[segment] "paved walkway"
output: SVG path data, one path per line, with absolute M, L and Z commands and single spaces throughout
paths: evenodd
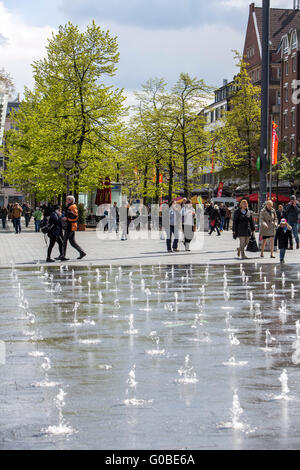
M 180 253 L 166 253 L 166 240 L 157 239 L 151 240 L 142 239 L 122 241 L 118 239 L 108 240 L 100 240 L 95 230 L 88 230 L 84 232 L 76 232 L 76 240 L 88 255 L 83 260 L 77 260 L 78 253 L 69 245 L 67 252 L 68 264 L 77 265 L 85 265 L 89 264 L 98 266 L 105 265 L 128 265 L 177 264 L 214 264 L 241 263 L 236 251 L 238 240 L 233 240 L 231 232 L 223 232 L 219 238 L 214 232 L 210 237 L 207 233 L 203 233 L 203 239 L 191 245 L 191 252 L 185 252 L 182 242 L 179 245 Z M 0 267 L 11 266 L 12 261 L 15 265 L 28 266 L 39 263 L 44 265 L 46 258 L 47 249 L 43 233 L 34 233 L 33 223 L 20 234 L 15 234 L 11 222 L 6 230 L 0 229 Z M 265 257 L 261 258 L 259 253 L 246 253 L 250 260 L 242 260 L 246 263 L 258 262 L 263 263 L 279 263 L 278 251 L 275 259 L 271 259 L 269 253 L 265 252 Z M 286 263 L 300 263 L 300 250 L 288 250 L 286 254 Z M 53 258 L 58 255 L 58 250 L 56 245 L 52 253 Z

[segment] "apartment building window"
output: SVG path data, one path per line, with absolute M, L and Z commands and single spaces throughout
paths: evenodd
M 291 154 L 295 154 L 295 141 L 293 136 L 291 139 Z
M 280 97 L 280 91 L 276 91 L 276 104 L 279 105 L 280 105 L 280 100 L 281 102 Z
M 288 102 L 288 85 L 285 85 L 284 90 L 284 98 L 285 102 Z
M 294 49 L 297 48 L 298 42 L 297 38 L 297 34 L 295 30 L 292 34 L 291 46 L 293 50 Z
M 295 112 L 294 108 L 291 112 L 291 122 L 293 127 L 295 127 Z
M 279 66 L 277 69 L 277 79 L 280 79 L 281 77 L 281 69 Z
M 292 72 L 295 73 L 296 71 L 296 57 L 293 57 L 292 60 Z
M 283 116 L 283 124 L 284 128 L 287 128 L 288 126 L 288 116 L 286 111 Z
M 285 75 L 288 76 L 289 72 L 289 64 L 288 60 L 285 60 Z
M 289 47 L 288 38 L 286 37 L 284 37 L 283 42 L 283 53 L 288 53 Z

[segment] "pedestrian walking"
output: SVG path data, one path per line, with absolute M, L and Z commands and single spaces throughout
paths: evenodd
M 277 218 L 275 209 L 273 207 L 273 203 L 270 199 L 266 203 L 265 207 L 261 210 L 260 215 L 260 235 L 262 239 L 261 250 L 261 257 L 264 257 L 264 251 L 266 244 L 267 240 L 269 240 L 270 246 L 271 258 L 275 258 L 274 253 L 274 240 L 277 223 Z
M 63 257 L 60 257 L 61 260 L 67 260 L 66 255 L 67 245 L 68 241 L 74 249 L 76 249 L 79 253 L 79 257 L 76 259 L 82 259 L 86 254 L 82 248 L 76 243 L 75 238 L 75 233 L 77 229 L 78 213 L 77 205 L 75 204 L 75 200 L 74 196 L 70 195 L 66 197 L 66 210 L 64 216 L 62 220 L 66 222 L 66 227 L 64 233 L 64 240 Z
M 180 206 L 174 201 L 172 201 L 169 206 L 169 207 L 165 204 L 163 205 L 162 210 L 162 223 L 166 231 L 166 243 L 168 252 L 177 252 L 179 251 L 178 247 L 179 235 L 180 217 L 181 213 Z M 173 237 L 173 243 L 171 242 Z
M 119 230 L 119 209 L 117 205 L 117 204 L 116 200 L 113 204 L 113 207 L 112 205 L 110 213 L 111 219 L 111 223 L 110 232 L 112 229 L 112 227 L 117 234 Z
M 190 251 L 190 243 L 192 240 L 194 236 L 195 211 L 191 202 L 188 198 L 181 210 L 182 220 L 182 226 L 184 237 L 184 243 L 185 249 L 186 251 Z
M 63 231 L 62 214 L 60 206 L 55 207 L 54 205 L 54 209 L 49 218 L 49 228 L 48 230 L 49 244 L 47 252 L 47 262 L 54 262 L 55 260 L 51 258 L 52 250 L 56 242 L 59 247 L 59 251 L 60 255 L 56 259 L 62 260 L 64 257 Z
M 290 243 L 290 249 L 293 249 L 293 245 L 292 228 L 289 224 L 288 226 L 287 220 L 283 218 L 283 219 L 280 220 L 280 224 L 276 231 L 274 244 L 275 246 L 279 245 L 280 255 L 280 263 L 284 263 L 285 261 L 284 260 L 286 251 L 287 250 Z
M 250 237 L 255 231 L 255 225 L 251 213 L 249 209 L 247 200 L 242 200 L 238 209 L 234 213 L 232 229 L 234 239 L 239 238 L 240 245 L 237 249 L 238 258 L 240 255 L 243 260 L 248 258 L 245 254 L 245 250 L 249 242 Z
M 5 229 L 6 227 L 6 220 L 8 215 L 8 211 L 6 207 L 4 206 L 0 208 L 0 216 L 2 223 L 2 228 Z
M 35 232 L 40 232 L 40 224 L 43 217 L 43 213 L 41 209 L 38 207 L 36 207 L 36 208 L 32 215 L 34 219 L 35 227 Z
M 25 220 L 25 226 L 28 227 L 29 225 L 32 213 L 32 210 L 29 204 L 25 203 L 23 206 L 23 213 Z
M 232 215 L 231 211 L 227 205 L 226 204 L 225 211 L 226 209 L 225 222 L 224 230 L 229 231 L 230 220 L 231 220 Z
M 130 224 L 129 217 L 129 203 L 125 202 L 124 201 L 121 207 L 120 206 L 119 215 L 119 222 L 121 230 L 121 241 L 123 241 L 127 240 L 127 236 L 129 232 L 129 222 Z
M 213 231 L 217 230 L 217 236 L 220 236 L 221 234 L 219 229 L 220 223 L 220 214 L 219 209 L 217 204 L 215 204 L 213 208 L 210 210 L 209 219 L 209 226 L 210 230 L 209 231 L 209 235 L 211 235 Z
M 287 205 L 285 210 L 285 214 L 288 224 L 292 227 L 292 231 L 296 242 L 296 248 L 299 249 L 299 241 L 298 226 L 298 222 L 300 211 L 300 205 L 295 196 L 293 194 L 290 199 L 290 201 Z
M 21 233 L 21 216 L 23 211 L 21 206 L 17 203 L 14 203 L 12 210 L 12 220 L 16 234 Z
M 221 203 L 219 208 L 220 216 L 220 231 L 223 231 L 225 226 L 226 210 L 224 203 Z
M 284 218 L 286 218 L 286 216 L 283 205 L 279 205 L 278 208 L 277 212 L 276 210 L 277 220 L 279 221 Z

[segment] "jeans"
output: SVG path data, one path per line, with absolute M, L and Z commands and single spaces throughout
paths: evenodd
M 16 218 L 17 217 L 13 218 L 13 223 L 15 230 L 16 233 L 21 233 L 21 219 L 20 217 Z
M 172 234 L 174 235 L 173 246 L 172 245 L 173 250 L 177 250 L 178 244 L 178 227 L 174 227 L 174 225 L 170 225 L 169 233 L 167 233 L 167 239 L 166 241 L 167 245 L 167 249 L 168 251 L 171 250 L 171 244 Z
M 40 226 L 41 220 L 35 220 L 35 232 L 40 232 Z
M 2 226 L 4 230 L 6 227 L 6 217 L 2 217 Z
M 296 243 L 299 243 L 298 227 L 298 223 L 296 222 L 290 224 L 292 228 L 292 230 Z
M 224 229 L 225 221 L 225 217 L 223 216 L 221 216 L 220 230 L 223 230 Z
M 284 248 L 280 248 L 280 261 L 284 260 L 286 249 Z

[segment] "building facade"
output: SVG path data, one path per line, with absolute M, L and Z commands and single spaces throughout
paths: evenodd
M 3 181 L 3 177 L 2 172 L 5 170 L 6 160 L 3 152 L 0 151 L 0 202 L 0 206 L 7 206 L 8 203 L 18 202 L 21 203 L 24 201 L 24 197 L 23 193 L 16 191 L 14 187 Z M 4 127 L 4 131 L 7 131 L 15 127 L 15 123 L 10 115 L 12 110 L 18 111 L 20 105 L 20 101 L 19 96 L 14 100 L 7 102 L 5 117 Z M 5 145 L 5 133 L 4 138 L 3 145 Z

